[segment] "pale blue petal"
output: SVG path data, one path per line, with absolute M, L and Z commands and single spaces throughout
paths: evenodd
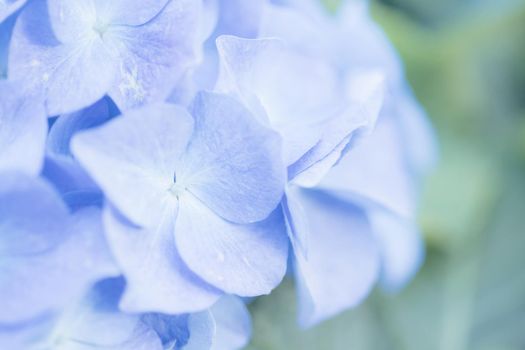
M 27 0 L 3 0 L 0 4 L 0 23 L 2 22 L 8 17 L 14 13 L 18 10 L 25 4 Z
M 228 293 L 244 296 L 255 296 L 268 293 L 279 284 L 285 274 L 288 249 L 288 242 L 283 219 L 281 212 L 277 210 L 265 221 L 248 225 L 235 224 L 224 220 L 188 193 L 180 198 L 180 205 L 175 230 L 175 240 L 181 256 L 191 270 L 209 283 Z
M 310 230 L 307 216 L 304 209 L 297 196 L 285 194 L 282 201 L 281 205 L 286 222 L 288 235 L 295 254 L 301 254 L 305 257 L 307 257 L 309 244 L 308 239 L 310 235 Z M 290 192 L 289 187 L 287 187 L 285 193 Z
M 216 332 L 216 325 L 210 311 L 203 311 L 203 312 L 192 314 L 188 316 L 188 323 L 189 339 L 185 346 L 182 347 L 183 350 L 206 350 L 210 349 L 212 343 Z
M 77 212 L 73 217 L 68 217 L 64 206 L 57 197 L 45 189 L 46 184 L 35 182 L 32 188 L 27 186 L 25 191 L 35 190 L 28 193 L 15 187 L 10 191 L 21 191 L 17 193 L 4 191 L 0 203 L 8 203 L 16 208 L 25 210 L 17 214 L 13 208 L 0 207 L 0 215 L 3 225 L 10 225 L 24 223 L 24 226 L 17 225 L 12 231 L 17 234 L 2 237 L 2 246 L 12 248 L 3 254 L 0 266 L 2 272 L 0 280 L 1 307 L 3 311 L 0 321 L 10 323 L 26 320 L 46 312 L 57 311 L 80 296 L 97 280 L 118 273 L 107 249 L 100 220 L 100 211 L 94 207 Z M 38 250 L 35 246 L 21 247 L 23 241 L 27 245 L 31 245 L 37 235 L 49 236 L 50 240 L 45 247 L 41 245 Z M 17 239 L 16 243 L 9 242 L 10 239 Z M 48 198 L 42 198 L 47 191 Z M 31 228 L 30 222 L 34 222 Z
M 7 172 L 0 174 L 0 219 L 2 228 L 0 239 L 0 257 L 17 256 L 29 256 L 48 251 L 60 242 L 66 233 L 66 223 L 68 219 L 68 212 L 67 208 L 58 195 L 48 183 L 40 179 L 31 178 L 24 174 Z
M 293 194 L 302 202 L 309 220 L 310 228 L 308 258 L 303 257 L 300 253 L 295 255 L 295 268 L 298 291 L 299 309 L 299 322 L 306 327 L 311 326 L 337 314 L 346 309 L 357 305 L 368 295 L 378 276 L 380 264 L 378 252 L 375 240 L 364 212 L 353 205 L 340 201 L 326 194 L 317 191 L 296 189 Z
M 43 106 L 38 99 L 33 96 L 24 95 L 20 85 L 12 82 L 0 81 L 0 171 L 20 171 L 32 175 L 37 175 L 40 171 L 43 165 L 44 157 L 45 143 L 47 132 L 47 120 Z
M 66 200 L 65 196 L 73 195 L 78 192 L 82 192 L 101 193 L 100 189 L 86 172 L 75 160 L 64 157 L 51 157 L 47 156 L 45 161 L 42 176 L 53 184 L 57 191 L 62 195 L 64 200 Z
M 251 337 L 252 329 L 250 314 L 243 301 L 237 297 L 228 295 L 221 298 L 210 310 L 216 324 L 216 331 L 211 350 L 235 350 L 243 348 L 247 345 Z
M 47 6 L 47 12 L 49 16 L 49 20 L 53 32 L 59 41 L 65 44 L 71 43 L 78 40 L 84 35 L 93 30 L 93 26 L 97 21 L 97 9 L 93 0 L 77 0 L 73 1 L 67 0 L 46 0 Z
M 408 281 L 412 278 L 421 266 L 424 256 L 424 247 L 420 233 L 415 222 L 411 221 L 385 210 L 370 210 L 368 213 L 381 254 L 382 262 L 381 282 L 384 288 L 389 291 L 395 292 L 405 286 Z
M 323 61 L 292 50 L 282 41 L 274 38 L 252 39 L 244 39 L 231 36 L 222 36 L 217 39 L 221 68 L 217 89 L 236 94 L 262 121 L 267 116 L 271 126 L 283 135 L 285 163 L 291 164 L 317 143 L 320 137 L 318 123 L 338 113 L 344 100 L 341 91 L 340 81 L 337 72 Z
M 257 37 L 259 30 L 259 26 L 262 14 L 263 7 L 267 0 L 253 0 L 249 1 L 239 0 L 219 0 L 219 18 L 214 35 L 216 37 L 220 35 L 233 35 L 244 38 L 253 38 Z
M 23 322 L 19 324 L 12 324 L 8 325 L 4 324 L 0 324 L 0 349 L 22 349 L 24 350 L 29 349 L 33 350 L 35 346 L 42 342 L 42 340 L 47 338 L 50 332 L 52 332 L 54 325 L 54 318 L 50 315 L 47 314 L 36 318 L 28 322 Z
M 380 205 L 396 212 L 408 218 L 413 217 L 415 212 L 415 196 L 410 169 L 407 161 L 402 139 L 397 124 L 388 116 L 382 116 L 374 132 L 344 156 L 341 160 L 322 180 L 318 187 L 329 191 L 339 197 L 369 205 Z
M 121 308 L 126 311 L 133 312 L 159 312 L 173 314 L 197 311 L 210 306 L 218 299 L 221 293 L 204 283 L 187 268 L 182 261 L 176 248 L 173 236 L 173 221 L 176 214 L 176 207 L 166 207 L 163 212 L 164 218 L 157 227 L 149 229 L 142 229 L 136 228 L 127 223 L 112 210 L 106 207 L 104 218 L 108 239 L 115 257 L 123 271 L 127 282 L 126 290 L 121 303 Z
M 188 2 L 188 0 L 114 0 L 110 1 L 104 0 L 93 0 L 98 14 L 103 19 L 108 22 L 120 25 L 139 26 L 144 24 L 155 18 L 166 7 L 169 2 L 176 2 L 181 10 Z M 201 0 L 197 0 L 196 4 Z
M 326 121 L 318 127 L 322 130 L 320 142 L 289 168 L 289 178 L 299 185 L 305 187 L 315 187 L 329 171 L 341 158 L 348 150 L 349 146 L 353 145 L 363 136 L 371 133 L 375 125 L 383 103 L 384 87 L 384 76 L 377 72 L 361 72 L 350 77 L 347 86 L 348 107 L 339 115 Z
M 43 93 L 48 115 L 55 115 L 72 112 L 92 104 L 103 97 L 113 83 L 118 65 L 114 53 L 110 52 L 98 38 L 73 41 L 67 44 L 61 44 L 55 37 L 50 24 L 46 1 L 31 1 L 20 15 L 14 28 L 9 55 L 8 72 L 10 79 L 23 81 L 27 88 Z
M 196 64 L 201 43 L 200 32 L 202 9 L 202 2 L 193 0 L 171 0 L 160 14 L 150 21 L 141 26 L 134 27 L 126 26 L 116 27 L 112 35 L 116 38 L 115 43 L 121 61 L 117 75 L 117 80 L 110 90 L 109 94 L 122 111 L 148 103 L 162 101 L 167 98 L 177 82 L 190 67 Z M 133 1 L 134 6 L 145 6 L 143 2 Z
M 281 157 L 281 141 L 279 135 L 258 123 L 244 106 L 229 96 L 210 93 L 200 93 L 193 104 L 193 115 L 195 119 L 195 130 L 177 177 L 178 182 L 216 213 L 227 220 L 240 223 L 256 222 L 266 218 L 278 205 L 282 197 L 285 180 L 285 169 Z
M 52 348 L 58 350 L 93 350 L 97 349 L 126 350 L 130 349 L 137 350 L 159 350 L 163 349 L 159 338 L 155 331 L 142 322 L 139 315 L 121 313 L 117 307 L 122 290 L 123 283 L 121 279 L 104 280 L 92 290 L 83 299 L 60 316 L 56 323 L 52 335 L 51 343 L 55 344 Z
M 412 168 L 416 175 L 424 175 L 433 169 L 437 164 L 439 155 L 437 135 L 433 129 L 431 123 L 421 105 L 416 101 L 414 96 L 410 90 L 407 88 L 401 91 L 396 98 L 396 115 L 399 119 L 401 130 L 405 144 L 405 150 L 409 159 Z
M 87 108 L 77 112 L 69 114 L 65 114 L 57 118 L 50 129 L 47 141 L 47 147 L 48 154 L 55 156 L 72 157 L 70 149 L 70 141 L 74 134 L 81 131 L 98 126 L 108 121 L 112 116 L 110 113 L 110 99 L 104 98 L 93 105 Z
M 215 323 L 209 311 L 197 312 L 199 313 L 176 315 L 148 314 L 143 316 L 142 321 L 157 333 L 165 350 L 166 349 L 203 350 L 209 349 L 215 332 Z
M 191 135 L 193 124 L 192 118 L 181 108 L 171 105 L 159 104 L 135 110 L 115 119 L 100 127 L 77 134 L 72 140 L 72 151 L 76 158 L 100 186 L 110 201 L 128 218 L 136 224 L 148 226 L 158 224 L 160 215 L 164 207 L 177 199 L 169 191 L 173 184 L 177 161 L 184 150 Z

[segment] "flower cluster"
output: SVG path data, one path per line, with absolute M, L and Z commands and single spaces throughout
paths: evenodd
M 315 0 L 0 0 L 0 53 L 0 69 L 6 76 L 0 83 L 0 348 L 5 349 L 236 349 L 245 346 L 252 331 L 245 301 L 271 292 L 288 272 L 296 281 L 300 324 L 309 327 L 361 302 L 378 281 L 388 290 L 399 289 L 416 272 L 422 257 L 422 246 L 414 221 L 418 181 L 434 159 L 433 135 L 424 115 L 407 86 L 399 59 L 381 31 L 370 19 L 365 1 L 345 1 L 337 14 L 330 14 Z

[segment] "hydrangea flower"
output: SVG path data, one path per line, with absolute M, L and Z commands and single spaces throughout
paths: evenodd
M 35 0 L 0 2 L 0 67 L 8 76 L 0 85 L 0 347 L 11 349 L 239 349 L 247 344 L 251 330 L 249 314 L 241 297 L 255 297 L 272 292 L 288 271 L 296 280 L 300 324 L 310 327 L 348 308 L 358 305 L 378 282 L 388 291 L 400 289 L 418 269 L 424 251 L 415 221 L 419 181 L 435 160 L 435 147 L 430 126 L 405 81 L 401 62 L 381 30 L 371 21 L 365 1 L 345 1 L 336 15 L 329 15 L 317 0 L 159 0 L 155 1 L 115 0 Z
M 101 127 L 74 136 L 72 143 L 73 153 L 101 187 L 118 213 L 106 212 L 106 223 L 110 244 L 128 280 L 128 288 L 121 305 L 125 310 L 142 311 L 146 309 L 173 313 L 193 311 L 211 305 L 223 292 L 246 296 L 254 296 L 267 293 L 279 283 L 286 269 L 287 249 L 286 233 L 281 229 L 282 217 L 279 212 L 270 215 L 277 206 L 282 195 L 285 178 L 278 135 L 259 124 L 243 106 L 230 97 L 209 93 L 202 93 L 197 96 L 192 109 L 192 116 L 179 107 L 165 104 L 150 106 L 130 112 Z M 179 295 L 175 299 L 168 295 Z
M 200 1 L 184 0 L 145 1 L 49 0 L 40 0 L 29 3 L 18 19 L 12 36 L 9 57 L 9 79 L 24 80 L 27 88 L 43 95 L 48 115 L 56 115 L 72 112 L 91 105 L 107 93 L 121 109 L 127 109 L 149 102 L 162 99 L 168 95 L 178 79 L 195 59 L 195 49 L 202 5 Z

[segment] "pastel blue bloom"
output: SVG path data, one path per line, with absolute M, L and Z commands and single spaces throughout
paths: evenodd
M 4 81 L 0 81 L 0 172 L 9 170 L 22 172 L 32 175 L 36 175 L 40 172 L 43 165 L 44 157 L 45 143 L 47 131 L 47 120 L 43 106 L 41 102 L 31 96 L 24 95 L 20 85 L 16 83 Z
M 267 293 L 279 283 L 286 269 L 287 241 L 282 215 L 277 211 L 270 215 L 278 205 L 283 193 L 285 175 L 281 157 L 280 139 L 277 134 L 259 124 L 247 109 L 230 97 L 209 93 L 202 93 L 197 96 L 190 115 L 180 107 L 164 104 L 150 106 L 127 113 L 101 127 L 81 133 L 73 138 L 72 145 L 73 153 L 104 191 L 114 209 L 106 209 L 105 222 L 112 249 L 127 278 L 128 286 L 121 305 L 125 310 L 176 313 L 196 311 L 212 304 L 224 292 L 246 296 L 253 296 Z
M 36 0 L 25 7 L 17 21 L 12 37 L 9 58 L 9 79 L 24 80 L 27 86 L 43 95 L 49 116 L 72 112 L 91 105 L 108 93 L 120 109 L 127 109 L 154 100 L 162 100 L 169 94 L 176 82 L 195 59 L 196 33 L 199 27 L 201 2 L 192 0 L 138 1 L 114 1 L 108 2 L 91 0 L 68 1 L 64 0 Z
M 42 180 L 31 178 L 19 173 L 8 172 L 0 175 L 0 308 L 0 324 L 16 324 L 49 313 L 55 312 L 82 295 L 97 280 L 118 273 L 109 253 L 103 234 L 100 210 L 93 208 L 87 208 L 72 215 L 51 186 Z
M 433 137 L 424 115 L 406 88 L 399 59 L 379 29 L 369 18 L 365 2 L 346 2 L 343 12 L 334 20 L 315 1 L 284 1 L 285 6 L 266 3 L 263 7 L 256 39 L 244 39 L 228 36 L 219 37 L 217 41 L 221 70 L 217 88 L 236 95 L 283 137 L 290 182 L 282 205 L 296 258 L 295 264 L 300 302 L 300 320 L 303 325 L 312 325 L 358 303 L 367 295 L 379 275 L 379 266 L 384 285 L 397 289 L 410 278 L 421 263 L 422 247 L 413 219 L 415 208 L 414 177 L 431 164 L 434 157 Z M 379 114 L 379 129 L 370 134 Z M 384 101 L 382 92 L 385 85 L 388 92 Z M 354 247 L 361 247 L 353 254 L 348 254 Z M 362 160 L 358 163 L 351 160 L 357 157 Z

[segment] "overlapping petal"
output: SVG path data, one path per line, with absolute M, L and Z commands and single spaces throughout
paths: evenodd
M 268 293 L 279 284 L 285 273 L 287 259 L 288 245 L 283 218 L 280 212 L 276 211 L 267 219 L 261 222 L 247 225 L 235 224 L 227 221 L 216 214 L 197 199 L 189 195 L 181 197 L 178 216 L 175 228 L 175 239 L 182 258 L 190 268 L 209 283 L 228 293 L 244 296 L 255 296 Z
M 47 128 L 47 121 L 42 103 L 35 96 L 26 95 L 19 84 L 0 80 L 0 171 L 18 171 L 33 175 L 38 175 L 43 165 Z
M 309 220 L 310 229 L 308 257 L 299 254 L 295 254 L 295 271 L 298 288 L 299 314 L 299 322 L 304 326 L 312 326 L 350 307 L 356 306 L 367 296 L 377 279 L 380 265 L 380 260 L 376 244 L 368 221 L 364 212 L 354 205 L 340 201 L 324 193 L 312 190 L 296 189 L 292 195 L 299 196 Z
M 89 130 L 74 137 L 72 141 L 72 149 L 75 156 L 105 192 L 111 202 L 127 217 L 136 224 L 146 226 L 157 225 L 160 221 L 159 217 L 164 207 L 177 200 L 169 191 L 174 181 L 176 166 L 180 157 L 185 150 L 192 133 L 193 121 L 190 115 L 182 109 L 173 105 L 159 104 L 132 111 L 125 115 L 117 118 L 99 128 Z
M 282 161 L 281 140 L 278 134 L 260 124 L 244 106 L 231 97 L 218 94 L 202 93 L 197 96 L 193 106 L 193 115 L 195 119 L 195 131 L 184 157 L 177 178 L 189 191 L 215 212 L 227 220 L 240 223 L 256 222 L 265 219 L 277 206 L 283 194 L 285 179 L 285 168 Z
M 127 281 L 127 287 L 121 303 L 121 308 L 130 312 L 142 312 L 153 311 L 172 314 L 190 312 L 204 309 L 212 305 L 219 297 L 221 293 L 205 283 L 196 275 L 188 269 L 180 257 L 175 245 L 173 230 L 176 207 L 167 206 L 161 211 L 162 217 L 157 226 L 142 229 L 134 227 L 117 213 L 107 207 L 104 216 L 104 220 L 110 245 L 117 261 L 122 270 Z
M 2 176 L 0 195 L 0 214 L 1 226 L 5 228 L 2 232 L 2 245 L 0 289 L 2 304 L 1 321 L 5 323 L 15 323 L 28 320 L 47 312 L 57 311 L 83 294 L 98 279 L 118 273 L 105 243 L 99 210 L 95 208 L 87 208 L 70 216 L 61 200 L 45 182 L 38 180 L 31 180 L 15 174 Z

